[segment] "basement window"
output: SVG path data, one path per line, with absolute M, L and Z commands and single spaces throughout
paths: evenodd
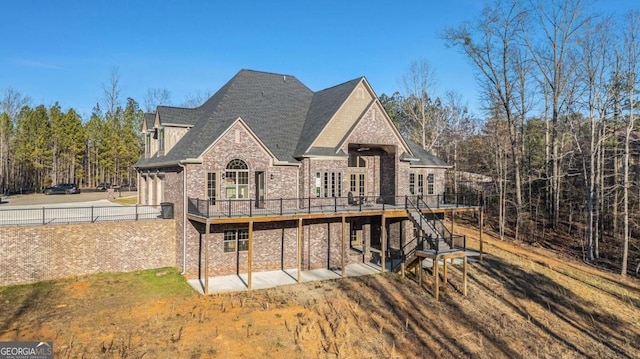
M 241 252 L 244 251 L 248 251 L 248 242 L 249 236 L 248 229 L 237 229 L 233 230 L 224 230 L 224 253 L 232 253 L 237 251 Z

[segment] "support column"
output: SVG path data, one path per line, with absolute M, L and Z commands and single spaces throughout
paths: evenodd
M 346 229 L 345 231 L 346 225 L 346 220 L 345 216 L 342 216 L 342 220 L 341 251 L 341 274 L 342 278 L 346 278 L 346 263 L 345 259 L 346 249 Z
M 386 264 L 386 248 L 387 244 L 386 223 L 386 218 L 384 214 L 382 216 L 382 224 L 381 228 L 382 228 L 381 249 L 381 272 L 383 273 L 385 272 Z
M 448 258 L 444 257 L 443 260 L 443 285 L 446 285 L 448 281 L 447 275 L 448 269 L 447 271 L 448 266 L 447 264 Z M 454 260 L 452 259 L 451 259 L 452 261 Z
M 436 255 L 433 260 L 434 286 L 434 294 L 436 301 L 439 300 L 439 272 L 438 274 L 439 268 L 438 259 Z
M 467 294 L 467 282 L 468 284 L 467 277 L 467 257 L 466 254 L 463 258 L 463 294 L 466 298 Z
M 484 212 L 482 207 L 480 207 L 479 212 L 479 244 L 480 258 L 479 256 L 480 261 L 482 261 L 484 256 L 483 249 L 483 231 L 484 219 L 483 212 Z
M 298 228 L 297 249 L 297 282 L 300 283 L 301 281 L 301 273 L 302 253 L 302 233 L 303 233 L 302 229 L 302 225 L 303 221 L 302 218 L 299 218 L 298 223 Z
M 454 224 L 455 214 L 455 210 L 452 210 L 451 215 L 451 229 L 450 231 L 453 236 L 454 230 Z
M 209 245 L 208 241 L 210 232 L 210 225 L 207 219 L 205 222 L 205 233 L 203 243 L 204 243 L 205 251 L 204 276 L 205 286 L 204 290 L 204 294 L 207 295 L 209 294 L 209 281 L 208 276 L 209 270 L 208 272 L 209 256 Z
M 253 221 L 249 221 L 248 237 L 249 235 L 248 242 L 248 280 L 247 284 L 248 290 L 252 290 L 252 263 L 253 241 Z

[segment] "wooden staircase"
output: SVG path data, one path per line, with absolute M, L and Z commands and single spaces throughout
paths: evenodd
M 421 198 L 417 197 L 412 201 L 407 197 L 405 201 L 405 207 L 408 217 L 412 222 L 418 236 L 405 244 L 401 250 L 402 261 L 399 268 L 403 276 L 406 271 L 416 268 L 416 273 L 421 287 L 424 269 L 422 263 L 427 257 L 433 261 L 434 294 L 437 300 L 439 296 L 439 276 L 438 271 L 440 261 L 443 261 L 443 284 L 447 284 L 447 261 L 457 258 L 463 258 L 463 269 L 464 293 L 466 297 L 467 287 L 467 269 L 466 240 L 465 236 L 454 235 L 448 230 L 443 222 L 429 207 Z

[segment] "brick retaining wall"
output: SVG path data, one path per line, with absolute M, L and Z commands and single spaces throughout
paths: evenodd
M 156 220 L 154 221 L 127 221 L 102 223 L 69 224 L 23 227 L 0 227 L 0 286 L 20 284 L 57 279 L 69 276 L 82 275 L 103 272 L 124 272 L 172 266 L 176 266 L 176 220 Z

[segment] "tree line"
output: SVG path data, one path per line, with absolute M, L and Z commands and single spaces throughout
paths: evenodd
M 507 233 L 517 239 L 546 242 L 545 233 L 561 233 L 578 238 L 579 250 L 585 261 L 613 261 L 624 276 L 628 271 L 629 253 L 635 253 L 632 259 L 640 269 L 640 167 L 640 138 L 637 124 L 640 62 L 640 12 L 632 11 L 616 19 L 594 12 L 588 1 L 576 0 L 502 0 L 489 4 L 476 19 L 445 29 L 440 35 L 447 45 L 463 53 L 475 70 L 477 83 L 482 87 L 483 120 L 474 119 L 455 92 L 437 96 L 434 85 L 435 73 L 426 60 L 414 63 L 403 79 L 404 91 L 381 96 L 382 103 L 403 132 L 427 149 L 447 160 L 459 173 L 448 181 L 450 190 L 460 191 L 474 180 L 460 180 L 460 171 L 487 175 L 491 183 L 484 191 L 501 237 Z M 602 255 L 603 243 L 609 252 Z
M 97 183 L 104 182 L 120 185 L 135 185 L 137 177 L 133 165 L 140 157 L 142 146 L 139 133 L 144 116 L 136 101 L 129 97 L 124 108 L 117 103 L 117 97 L 112 98 L 104 112 L 98 103 L 93 109 L 90 119 L 85 122 L 73 108 L 63 111 L 58 103 L 48 107 L 42 104 L 33 106 L 29 98 L 12 89 L 7 89 L 0 101 L 0 186 L 4 192 L 40 192 L 43 188 L 58 183 L 75 183 L 83 187 L 94 187 Z

